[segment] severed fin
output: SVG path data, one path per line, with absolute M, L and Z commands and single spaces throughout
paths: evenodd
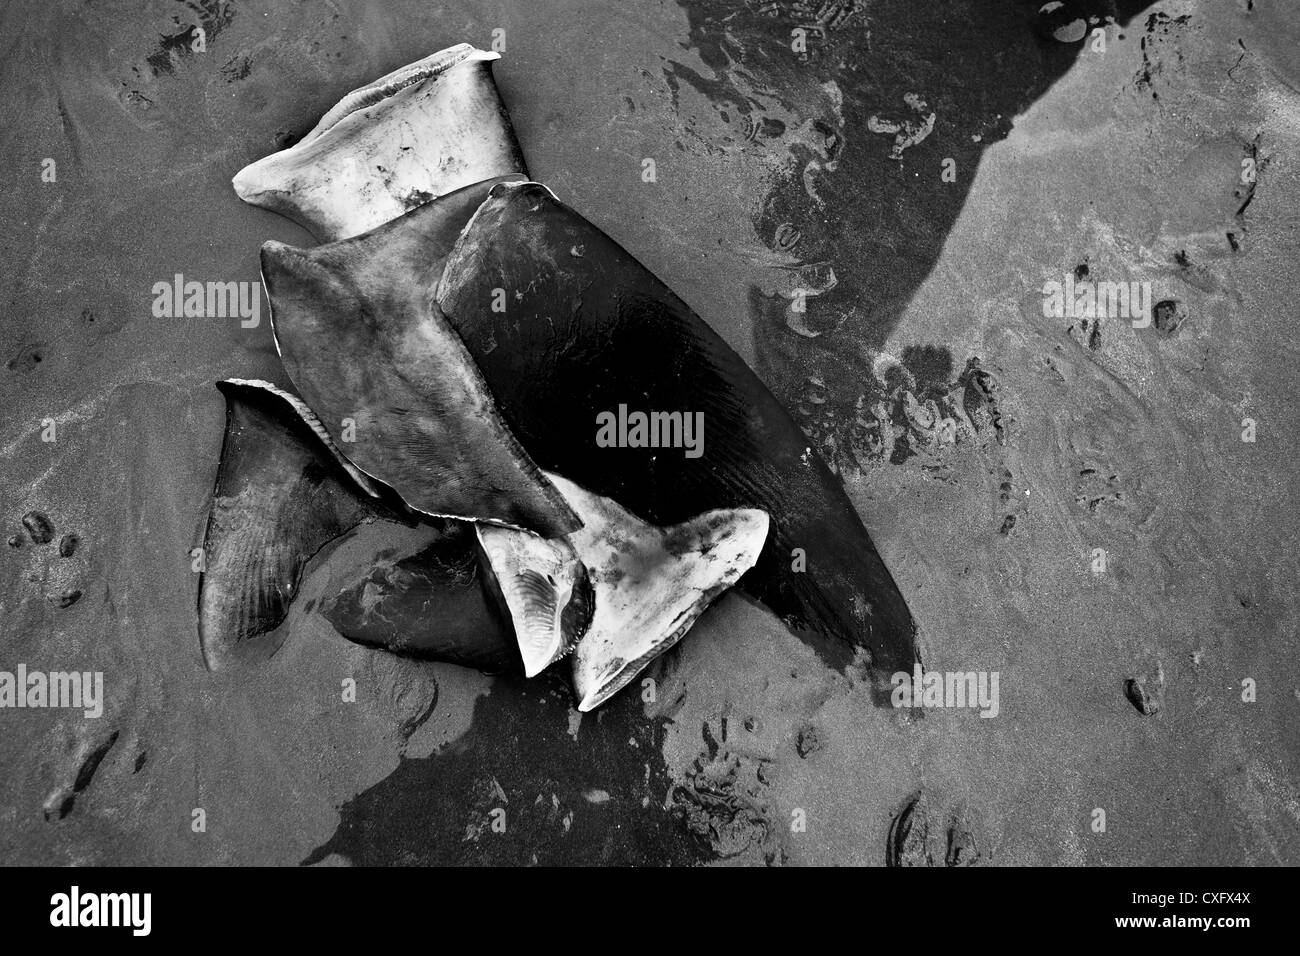
M 365 236 L 305 250 L 270 241 L 262 247 L 262 271 L 271 303 L 274 338 L 290 378 L 349 462 L 394 490 L 410 508 L 428 516 L 458 518 L 522 528 L 552 538 L 578 528 L 577 516 L 511 434 L 468 351 L 431 300 L 430 291 L 461 215 L 456 211 L 479 197 L 473 189 L 434 210 L 442 215 L 422 216 L 430 228 L 416 232 L 385 226 Z
M 303 567 L 325 545 L 354 526 L 378 516 L 396 515 L 366 478 L 334 455 L 314 418 L 295 397 L 267 383 L 233 379 L 217 384 L 227 403 L 226 428 L 211 509 L 206 528 L 198 596 L 198 627 L 203 657 L 209 669 L 215 670 L 268 659 L 280 648 L 285 636 L 278 632 L 298 587 Z
M 526 172 L 523 156 L 492 76 L 492 63 L 500 55 L 459 44 L 399 69 L 344 96 L 299 143 L 242 168 L 231 183 L 242 200 L 296 220 L 322 242 L 356 236 L 458 188 L 501 175 Z
M 594 495 L 555 474 L 551 477 L 581 515 L 585 526 L 568 538 L 582 563 L 588 568 L 595 594 L 595 607 L 590 626 L 572 654 L 572 674 L 580 712 L 590 712 L 634 679 L 652 660 L 676 644 L 714 600 L 755 564 L 768 536 L 768 515 L 756 509 L 728 509 L 711 511 L 669 528 L 658 528 L 645 523 L 614 502 Z
M 382 520 L 360 531 L 331 554 L 327 597 L 317 606 L 321 614 L 349 641 L 408 657 L 450 663 L 490 672 L 519 672 L 524 667 L 509 618 L 500 612 L 481 563 L 473 524 L 466 522 L 433 520 L 400 536 Z
M 586 631 L 592 615 L 593 593 L 587 570 L 565 539 L 545 540 L 529 533 L 484 525 L 476 525 L 477 536 L 496 594 L 510 615 L 527 677 L 533 677 L 570 652 Z
M 740 585 L 793 627 L 827 635 L 868 651 L 874 678 L 886 680 L 896 670 L 910 670 L 917 657 L 915 625 L 906 603 L 842 485 L 772 393 L 727 343 L 634 257 L 538 183 L 497 184 L 472 217 L 442 268 L 436 304 L 469 349 L 513 434 L 542 469 L 558 473 L 658 526 L 674 525 L 713 508 L 757 508 L 769 514 L 773 528 L 762 556 Z M 504 310 L 491 308 L 494 293 L 508 304 Z

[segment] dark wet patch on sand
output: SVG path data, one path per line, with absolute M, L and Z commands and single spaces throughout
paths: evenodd
M 147 56 L 146 61 L 154 77 L 174 73 L 179 62 L 194 52 L 202 30 L 203 46 L 209 44 L 234 20 L 236 13 L 235 4 L 229 0 L 190 0 L 182 3 L 187 13 L 173 16 L 173 20 L 180 29 L 174 33 L 160 35 L 156 50 Z
M 672 808 L 700 852 L 714 860 L 727 860 L 749 855 L 769 865 L 784 863 L 786 854 L 780 844 L 777 822 L 766 798 L 765 762 L 736 753 L 726 747 L 727 717 L 720 720 L 720 741 L 707 721 L 701 729 L 705 746 L 671 796 Z
M 689 865 L 705 858 L 678 820 L 663 806 L 672 784 L 662 757 L 663 721 L 644 718 L 639 696 L 620 694 L 595 713 L 575 722 L 566 680 L 550 674 L 528 681 L 518 677 L 498 678 L 491 693 L 477 702 L 470 731 L 438 753 L 424 758 L 402 758 L 394 773 L 343 805 L 337 832 L 303 861 L 310 866 L 337 854 L 357 865 Z M 585 795 L 600 791 L 609 798 L 594 802 Z
M 23 373 L 32 372 L 45 360 L 45 348 L 44 343 L 37 342 L 25 345 L 5 363 L 8 370 Z
M 952 375 L 953 357 L 945 347 L 929 345 L 906 347 L 899 361 L 878 354 L 870 364 L 875 370 L 848 390 L 835 393 L 821 374 L 810 375 L 799 392 L 793 410 L 794 417 L 815 448 L 835 472 L 853 474 L 880 463 L 902 464 L 919 455 L 932 463 L 946 447 L 973 440 L 1000 445 L 1006 444 L 1008 423 L 1001 406 L 1000 386 L 978 357 L 969 357 L 960 375 Z
M 932 798 L 924 792 L 918 792 L 900 809 L 890 826 L 885 864 L 890 867 L 962 867 L 976 865 L 984 858 L 977 847 L 972 827 L 961 808 L 953 808 L 945 814 L 936 807 Z
M 913 392 L 914 403 L 900 394 L 876 410 L 878 397 L 861 388 L 908 302 L 928 275 L 961 211 L 985 149 L 1010 133 L 1011 118 L 1021 113 L 1071 67 L 1086 44 L 1061 42 L 1058 19 L 1093 27 L 1111 17 L 1121 26 L 1151 4 L 1142 0 L 1071 0 L 1046 19 L 1038 4 L 915 3 L 893 0 L 869 5 L 843 0 L 828 3 L 768 2 L 745 7 L 716 0 L 681 4 L 689 20 L 689 44 L 713 76 L 669 60 L 664 74 L 676 103 L 688 83 L 733 129 L 740 149 L 761 151 L 773 166 L 768 193 L 754 205 L 753 232 L 770 250 L 791 260 L 783 265 L 808 296 L 794 313 L 788 293 L 754 288 L 750 298 L 759 374 L 800 421 L 834 469 L 853 470 L 874 459 L 902 463 L 930 444 L 952 441 L 941 397 Z M 903 358 L 924 392 L 935 380 L 935 354 Z M 891 125 L 880 117 L 906 117 L 897 135 L 921 124 L 903 143 L 868 130 Z M 888 50 L 891 70 L 865 69 L 869 52 Z M 807 51 L 793 49 L 792 30 L 802 30 Z M 940 177 L 945 162 L 956 172 L 949 181 Z
M 73 810 L 77 796 L 83 792 L 90 786 L 101 763 L 115 744 L 119 736 L 119 731 L 113 731 L 107 737 L 97 744 L 88 748 L 80 763 L 75 777 L 70 784 L 57 789 L 47 797 L 44 807 L 44 817 L 48 821 L 65 818 Z

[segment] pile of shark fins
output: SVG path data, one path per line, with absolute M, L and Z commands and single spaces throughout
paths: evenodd
M 420 546 L 376 554 L 373 571 L 325 600 L 321 612 L 350 640 L 408 655 L 533 676 L 568 656 L 579 710 L 599 706 L 681 638 L 719 595 L 737 583 L 792 626 L 840 639 L 862 650 L 877 675 L 911 667 L 917 656 L 910 612 L 843 490 L 769 391 L 711 328 L 621 247 L 529 176 L 490 69 L 497 56 L 461 43 L 345 95 L 303 140 L 240 171 L 233 180 L 239 197 L 295 220 L 324 244 L 306 250 L 268 241 L 260 252 L 276 347 L 296 394 L 268 383 L 235 379 L 219 384 L 227 403 L 227 427 L 206 535 L 198 611 L 203 658 L 214 669 L 265 660 L 278 650 L 303 569 L 313 556 L 361 525 L 384 522 L 420 530 Z M 617 448 L 598 438 L 598 424 L 632 408 L 660 425 L 667 442 Z M 693 454 L 680 447 L 683 424 L 697 423 Z M 801 547 L 806 568 L 789 559 Z

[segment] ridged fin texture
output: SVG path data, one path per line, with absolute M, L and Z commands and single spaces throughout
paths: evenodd
M 304 565 L 325 545 L 361 522 L 392 512 L 354 481 L 302 415 L 287 393 L 262 384 L 236 381 L 218 384 L 227 401 L 226 432 L 203 547 L 204 568 L 200 575 L 198 601 L 199 635 L 206 663 L 214 669 L 270 658 L 281 645 L 285 636 L 277 631 L 296 592 Z

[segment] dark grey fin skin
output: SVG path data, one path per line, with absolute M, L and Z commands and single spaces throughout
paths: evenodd
M 198 629 L 205 663 L 212 671 L 269 659 L 282 645 L 285 635 L 278 630 L 296 593 L 303 568 L 320 549 L 352 527 L 378 516 L 397 517 L 397 513 L 358 485 L 285 397 L 250 384 L 220 381 L 217 386 L 226 399 L 226 428 L 205 538 L 198 596 Z
M 396 495 L 380 487 L 373 494 L 357 480 L 284 395 L 250 382 L 218 382 L 227 403 L 227 425 L 204 545 L 206 567 L 200 577 L 198 603 L 200 640 L 205 661 L 212 671 L 254 664 L 272 658 L 287 636 L 281 627 L 299 587 L 303 568 L 323 548 L 364 523 L 375 521 L 425 526 L 434 537 L 414 553 L 392 560 L 378 553 L 364 577 L 340 588 L 336 596 L 321 603 L 320 610 L 342 636 L 355 643 L 418 658 L 466 665 L 490 671 L 523 670 L 509 617 L 500 615 L 478 568 L 477 540 L 472 523 L 422 518 L 406 509 Z
M 460 190 L 362 236 L 305 250 L 270 241 L 262 247 L 262 273 L 272 305 L 272 328 L 287 372 L 309 407 L 315 411 L 343 454 L 362 471 L 391 487 L 409 507 L 423 514 L 506 525 L 554 538 L 579 528 L 580 520 L 506 427 L 487 386 L 460 339 L 433 303 L 432 294 L 445 256 L 463 224 L 491 186 L 489 182 Z M 399 228 L 409 216 L 419 216 L 423 229 Z
M 769 513 L 773 529 L 757 565 L 742 578 L 741 586 L 795 628 L 807 628 L 867 650 L 875 678 L 910 669 L 917 658 L 915 624 L 901 594 L 842 487 L 780 403 L 722 338 L 625 250 L 536 182 L 495 185 L 447 259 L 437 293 L 438 305 L 460 335 L 495 396 L 508 425 L 538 464 L 626 507 L 649 522 L 665 527 L 714 508 L 754 507 Z M 617 411 L 622 404 L 630 410 L 704 413 L 703 456 L 689 459 L 681 448 L 597 447 L 597 414 Z M 394 224 L 394 231 L 421 228 L 413 213 Z M 804 572 L 791 568 L 796 547 L 807 555 Z M 491 309 L 495 289 L 504 289 L 505 312 Z
M 376 563 L 365 577 L 341 588 L 335 596 L 321 603 L 319 610 L 341 635 L 355 643 L 414 658 L 456 664 L 492 673 L 523 673 L 523 664 L 508 614 L 503 614 L 490 594 L 484 570 L 480 565 L 477 542 L 472 523 L 436 520 L 428 523 L 439 532 L 437 539 L 406 554 Z

